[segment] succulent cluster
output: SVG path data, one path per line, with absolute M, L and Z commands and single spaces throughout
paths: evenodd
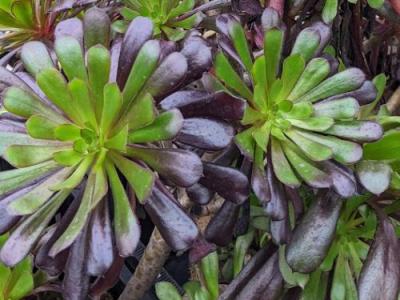
M 338 1 L 327 0 L 318 21 L 301 12 L 297 26 L 283 24 L 284 2 L 271 0 L 264 9 L 258 0 L 239 1 L 145 0 L 102 1 L 90 0 L 5 0 L 0 3 L 0 138 L 0 234 L 8 234 L 0 240 L 0 298 L 21 299 L 33 289 L 32 264 L 39 270 L 34 282 L 59 281 L 31 293 L 51 290 L 62 293 L 65 299 L 99 298 L 114 285 L 127 257 L 134 256 L 141 239 L 140 218 L 148 218 L 155 227 L 149 246 L 157 246 L 158 233 L 163 240 L 164 253 L 188 251 L 189 263 L 199 263 L 200 282 L 193 279 L 184 285 L 186 297 L 193 300 L 240 299 L 323 299 L 329 291 L 331 299 L 378 299 L 377 291 L 383 290 L 385 299 L 397 299 L 400 285 L 400 268 L 397 263 L 400 246 L 396 234 L 400 221 L 396 199 L 400 188 L 399 117 L 383 105 L 375 112 L 384 95 L 386 77 L 382 74 L 369 81 L 371 70 L 358 63 L 352 68 L 332 50 L 332 22 L 338 11 Z M 159 299 L 181 299 L 181 295 L 170 283 L 155 286 Z M 294 1 L 289 9 L 289 18 L 307 7 L 304 1 Z M 153 282 L 159 270 L 151 267 L 146 281 Z M 369 6 L 380 8 L 383 2 L 370 0 Z M 220 281 L 230 283 L 221 293 Z

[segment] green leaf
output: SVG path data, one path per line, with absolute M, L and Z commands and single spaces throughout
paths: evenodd
M 328 273 L 323 272 L 319 269 L 318 268 L 315 272 L 311 273 L 310 278 L 301 296 L 301 300 L 320 299 L 325 299 L 326 297 L 326 292 L 328 281 Z
M 357 170 L 358 176 L 360 181 L 367 190 L 374 194 L 379 195 L 385 191 L 390 185 L 391 173 L 392 171 L 389 165 L 383 162 L 378 161 L 374 161 L 362 160 L 357 166 Z
M 233 276 L 235 277 L 239 274 L 242 269 L 244 264 L 245 256 L 254 238 L 254 230 L 250 229 L 247 233 L 236 238 L 236 239 L 233 252 Z
M 53 68 L 51 69 L 46 69 L 40 72 L 37 76 L 37 82 L 39 86 L 49 99 L 58 107 L 72 120 L 77 123 L 81 123 L 79 119 L 79 114 L 76 112 L 77 108 L 72 105 L 73 101 L 66 82 L 64 77 L 60 72 Z
M 303 135 L 299 134 L 297 130 L 288 130 L 284 133 L 311 159 L 311 160 L 316 161 L 322 161 L 327 160 L 331 158 L 333 154 L 332 150 L 330 148 L 319 143 L 306 138 Z
M 252 133 L 254 129 L 251 127 L 237 134 L 234 139 L 236 144 L 242 153 L 246 156 L 250 158 L 254 158 L 255 141 L 253 137 Z
M 294 103 L 291 110 L 290 111 L 283 114 L 286 120 L 287 119 L 306 119 L 310 118 L 314 111 L 313 110 L 313 106 L 311 103 L 305 102 L 301 102 L 297 103 Z
M 117 150 L 122 152 L 126 152 L 126 147 L 128 143 L 128 126 L 125 126 L 124 128 L 120 130 L 117 134 L 105 141 L 104 146 L 108 149 L 112 149 Z
M 280 181 L 289 186 L 293 187 L 297 187 L 301 184 L 299 180 L 293 171 L 283 152 L 280 141 L 275 138 L 272 138 L 271 149 L 272 153 L 273 169 L 275 174 Z
M 336 137 L 317 134 L 299 130 L 298 133 L 309 139 L 314 141 L 320 144 L 322 144 L 328 147 L 332 150 L 333 154 L 333 158 L 339 162 L 346 164 L 350 164 L 359 161 L 362 157 L 362 150 L 361 146 L 356 143 L 340 139 Z
M 310 28 L 304 28 L 298 35 L 292 48 L 291 55 L 300 54 L 303 58 L 305 62 L 307 62 L 314 57 L 319 46 L 321 38 L 317 30 Z
M 190 300 L 195 300 L 195 296 L 197 292 L 197 291 L 201 289 L 201 285 L 200 282 L 196 281 L 187 281 L 183 286 L 184 289 L 186 293 L 187 294 L 184 294 L 188 296 Z
M 233 90 L 246 99 L 250 102 L 252 102 L 253 97 L 252 93 L 236 72 L 226 57 L 223 53 L 219 52 L 216 57 L 215 64 L 215 73 L 218 78 L 224 82 L 229 88 Z
M 384 5 L 384 0 L 367 0 L 369 5 L 373 8 L 377 9 L 382 7 L 383 3 Z
M 330 65 L 328 61 L 324 58 L 313 58 L 308 64 L 293 88 L 288 97 L 288 100 L 295 101 L 311 90 L 319 84 L 329 75 L 330 71 Z
M 236 51 L 244 65 L 247 71 L 250 73 L 252 69 L 253 63 L 251 54 L 248 45 L 245 33 L 242 26 L 240 22 L 236 21 L 233 21 L 229 27 L 228 30 L 229 30 L 229 34 L 233 43 L 233 45 Z
M 283 44 L 283 32 L 278 29 L 272 29 L 265 32 L 264 43 L 264 52 L 266 72 L 266 80 L 268 88 L 272 85 L 276 78 L 280 61 Z
M 338 6 L 338 0 L 326 0 L 322 13 L 322 18 L 324 22 L 328 24 L 332 22 L 335 18 L 337 14 Z
M 139 94 L 141 90 L 145 84 L 157 68 L 161 51 L 159 43 L 154 41 L 147 41 L 143 46 L 139 52 L 132 67 L 127 80 L 125 86 L 123 90 L 123 111 L 130 111 L 132 105 Z
M 396 131 L 392 131 L 385 134 L 383 138 L 375 142 L 366 144 L 364 146 L 364 159 L 369 160 L 396 160 L 400 159 L 400 132 Z
M 117 167 L 122 173 L 124 175 L 134 191 L 139 201 L 142 203 L 147 199 L 151 192 L 154 182 L 154 174 L 149 170 L 140 166 L 140 165 L 122 156 L 115 154 L 114 153 L 111 157 L 113 161 Z
M 97 122 L 94 108 L 94 104 L 91 100 L 90 91 L 89 93 L 89 88 L 86 82 L 80 79 L 75 78 L 68 83 L 68 88 L 71 94 L 73 101 L 74 105 L 80 108 L 77 112 L 78 112 L 84 124 L 88 124 L 93 129 L 97 129 Z
M 72 189 L 79 185 L 82 181 L 87 172 L 91 165 L 94 159 L 94 155 L 93 154 L 91 155 L 87 155 L 78 166 L 69 178 L 63 182 L 59 184 L 52 187 L 51 189 L 54 191 L 65 189 Z
M 358 115 L 360 107 L 358 101 L 351 97 L 345 98 L 332 100 L 325 102 L 321 102 L 314 105 L 314 115 L 317 117 L 327 117 L 335 119 L 347 119 L 354 118 Z
M 63 120 L 67 121 L 60 115 L 46 105 L 33 94 L 17 87 L 10 87 L 6 92 L 4 96 L 4 107 L 10 112 L 17 115 L 25 118 L 29 118 L 33 115 L 41 115 L 46 117 L 56 122 Z
M 64 37 L 57 38 L 55 42 L 55 50 L 59 61 L 65 74 L 66 74 L 69 80 L 73 80 L 75 78 L 81 79 L 85 81 L 87 80 L 87 75 L 83 56 L 83 52 L 80 44 L 75 38 L 67 36 L 62 36 Z
M 309 279 L 309 274 L 304 274 L 292 271 L 286 260 L 285 255 L 285 245 L 279 247 L 279 268 L 283 278 L 284 278 L 285 282 L 291 285 L 292 286 L 299 286 L 303 289 L 304 289 Z
M 60 125 L 60 124 L 53 121 L 45 117 L 37 115 L 34 115 L 28 119 L 25 125 L 26 127 L 27 132 L 31 137 L 39 139 L 48 139 L 52 140 L 56 139 L 54 131 L 56 127 Z
M 22 47 L 21 54 L 21 59 L 25 67 L 30 74 L 35 77 L 42 71 L 47 69 L 54 68 L 54 65 L 49 53 L 48 49 L 46 47 L 42 42 L 33 41 L 27 43 Z
M 87 181 L 85 189 L 78 209 L 71 222 L 63 233 L 60 237 L 54 244 L 50 250 L 49 255 L 53 257 L 62 251 L 70 246 L 75 240 L 78 236 L 85 225 L 88 221 L 89 215 L 93 207 L 93 203 L 100 201 L 105 195 L 107 191 L 103 187 L 99 186 L 99 183 L 103 184 L 104 183 L 97 180 L 98 174 L 95 172 L 91 172 Z
M 173 284 L 169 282 L 157 282 L 155 286 L 156 294 L 159 300 L 182 300 L 182 298 L 177 290 Z
M 69 145 L 63 145 L 58 145 L 40 146 L 36 145 L 12 145 L 8 147 L 4 155 L 4 157 L 9 163 L 15 167 L 19 168 L 24 167 L 28 167 L 51 159 L 54 153 L 63 150 L 69 149 L 72 147 Z
M 299 102 L 302 101 L 315 102 L 319 100 L 358 89 L 362 85 L 365 80 L 365 74 L 361 70 L 354 68 L 350 68 L 345 70 L 330 77 L 322 82 L 317 86 L 303 96 L 299 99 L 295 100 Z
M 267 148 L 269 141 L 270 136 L 271 124 L 270 122 L 265 122 L 264 125 L 258 128 L 255 128 L 252 132 L 253 137 L 256 142 L 257 145 L 265 152 L 267 152 Z
M 29 167 L 0 172 L 0 196 L 4 195 L 30 183 L 55 170 L 59 167 L 54 161 L 48 161 L 46 162 Z
M 303 73 L 305 68 L 305 61 L 303 57 L 299 54 L 295 54 L 288 57 L 284 60 L 283 65 L 282 77 L 283 87 L 280 97 L 283 99 L 287 98 L 299 79 Z
M 327 188 L 331 186 L 331 181 L 329 175 L 319 169 L 310 161 L 304 157 L 294 150 L 296 146 L 288 145 L 288 143 L 283 143 L 283 149 L 286 156 L 298 174 L 306 183 L 312 187 L 321 188 Z
M 109 83 L 104 88 L 104 105 L 102 113 L 101 121 L 100 126 L 102 132 L 106 137 L 110 130 L 112 125 L 115 125 L 116 120 L 120 112 L 122 105 L 122 95 L 116 83 Z
M 153 122 L 155 118 L 155 112 L 154 101 L 152 97 L 148 92 L 145 95 L 137 99 L 131 108 L 130 115 L 133 116 L 128 118 L 129 122 L 129 129 L 132 131 L 146 126 Z
M 32 272 L 32 257 L 27 257 L 12 270 L 11 278 L 10 280 L 8 290 L 9 288 L 8 298 L 13 300 L 22 299 L 26 296 L 33 290 L 34 286 L 34 280 Z
M 304 120 L 288 119 L 288 120 L 293 126 L 307 130 L 319 132 L 324 132 L 326 131 L 334 125 L 334 120 L 328 117 L 312 117 Z
M 82 154 L 77 152 L 74 150 L 64 150 L 66 151 L 61 151 L 54 153 L 53 158 L 55 161 L 61 165 L 66 166 L 72 166 L 78 163 L 82 160 L 83 156 Z
M 54 191 L 50 190 L 51 187 L 64 181 L 66 177 L 73 171 L 69 168 L 64 168 L 56 173 L 50 176 L 45 180 L 36 186 L 31 190 L 9 204 L 7 208 L 8 212 L 13 215 L 28 215 L 33 213 L 37 210 L 53 195 Z
M 171 139 L 176 136 L 183 125 L 183 117 L 179 110 L 173 109 L 159 115 L 152 123 L 145 127 L 136 130 L 129 133 L 129 141 L 132 143 L 143 143 L 159 141 L 167 140 Z
M 79 139 L 81 136 L 81 128 L 73 124 L 61 124 L 63 125 L 59 125 L 54 131 L 54 134 L 57 139 L 61 141 L 73 141 Z
M 96 115 L 99 120 L 102 115 L 103 107 L 105 99 L 104 98 L 104 86 L 108 83 L 109 79 L 111 60 L 109 51 L 105 47 L 100 45 L 97 45 L 90 48 L 87 53 L 87 63 L 89 82 L 91 90 L 94 95 L 94 104 Z
M 200 265 L 201 270 L 209 296 L 209 300 L 217 300 L 219 293 L 219 264 L 218 255 L 216 251 L 209 254 L 201 260 Z
M 336 264 L 334 274 L 331 291 L 330 295 L 332 300 L 340 300 L 347 299 L 346 296 L 346 279 L 345 260 L 343 256 L 339 255 L 337 261 L 336 259 Z
M 382 129 L 378 123 L 367 121 L 338 121 L 331 127 L 325 131 L 325 133 L 357 141 L 366 142 L 378 140 L 382 134 Z
M 194 8 L 195 2 L 194 0 L 182 0 L 184 1 L 179 1 L 177 6 L 170 10 L 170 11 L 168 15 L 168 19 L 172 19 L 177 17 L 190 10 Z M 164 1 L 167 2 L 169 1 Z

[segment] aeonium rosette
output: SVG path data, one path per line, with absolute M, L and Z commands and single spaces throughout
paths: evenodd
M 190 151 L 173 148 L 170 141 L 179 133 L 183 123 L 182 114 L 176 109 L 158 112 L 154 100 L 200 74 L 208 64 L 206 57 L 210 55 L 210 50 L 194 33 L 188 37 L 181 52 L 176 51 L 176 45 L 152 39 L 153 24 L 149 19 L 139 17 L 132 21 L 122 41 L 114 41 L 109 51 L 110 22 L 106 14 L 95 8 L 85 15 L 83 22 L 83 37 L 77 38 L 67 34 L 58 36 L 55 42 L 56 64 L 43 43 L 34 41 L 24 45 L 21 55 L 27 73 L 12 74 L 5 69 L 0 69 L 2 86 L 9 86 L 3 93 L 0 123 L 0 154 L 16 169 L 0 172 L 1 232 L 14 229 L 0 253 L 0 259 L 8 265 L 16 265 L 41 240 L 36 265 L 45 265 L 47 258 L 59 256 L 76 243 L 87 243 L 82 234 L 88 235 L 87 260 L 89 275 L 103 274 L 111 265 L 116 254 L 123 256 L 132 255 L 140 236 L 140 228 L 133 209 L 135 197 L 143 205 L 165 239 L 174 250 L 184 250 L 190 247 L 198 235 L 197 227 L 160 180 L 165 178 L 169 184 L 185 187 L 195 184 L 202 174 L 202 165 L 199 157 Z M 125 181 L 135 194 L 128 197 L 125 187 Z M 113 239 L 118 251 L 114 251 Z

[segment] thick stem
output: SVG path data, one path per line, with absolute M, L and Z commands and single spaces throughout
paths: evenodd
M 386 105 L 388 110 L 393 114 L 395 114 L 398 110 L 400 106 L 400 87 L 398 88 L 397 88 L 388 101 Z
M 119 299 L 120 300 L 141 300 L 146 292 L 152 285 L 155 279 L 160 272 L 162 268 L 169 256 L 171 250 L 160 234 L 158 230 L 155 228 L 141 260 L 138 265 L 133 276 L 131 277 Z

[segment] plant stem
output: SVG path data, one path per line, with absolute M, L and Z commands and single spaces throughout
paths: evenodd
M 400 105 L 400 87 L 398 88 L 397 88 L 388 101 L 386 105 L 388 110 L 393 114 L 399 109 Z

